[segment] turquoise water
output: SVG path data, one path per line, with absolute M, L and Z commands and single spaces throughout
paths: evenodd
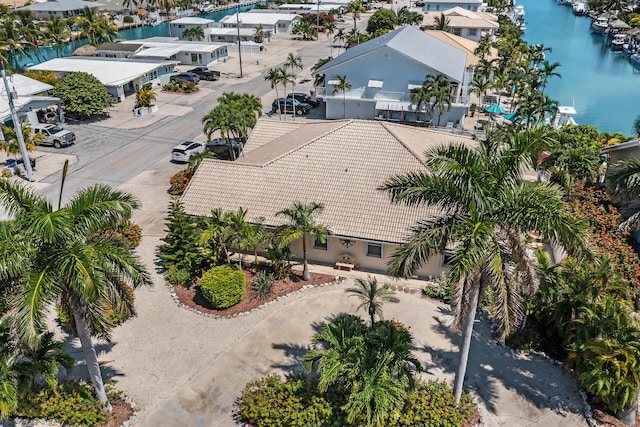
M 61 50 L 59 55 L 54 49 L 48 48 L 41 48 L 36 52 L 32 51 L 28 51 L 23 54 L 19 53 L 15 55 L 18 65 L 22 67 L 38 64 L 57 57 L 71 56 L 75 49 L 88 43 L 87 39 L 83 39 L 74 41 Z M 130 40 L 133 39 L 139 39 L 157 36 L 169 36 L 169 26 L 167 22 L 163 22 L 162 24 L 155 26 L 136 27 L 119 31 L 117 38 Z M 197 16 L 200 17 L 210 19 L 217 21 L 228 15 L 233 15 L 237 10 L 233 8 L 209 13 Z M 257 5 L 248 5 L 240 7 L 240 11 L 243 12 L 253 8 Z M 13 56 L 10 63 L 14 63 Z
M 601 131 L 614 132 L 619 131 L 631 136 L 633 119 L 640 114 L 640 70 L 634 69 L 625 53 L 612 51 L 607 45 L 607 38 L 603 35 L 591 33 L 590 28 L 591 21 L 589 17 L 575 17 L 570 7 L 557 4 L 556 0 L 517 0 L 517 4 L 522 4 L 525 8 L 526 29 L 523 36 L 527 43 L 541 43 L 553 50 L 545 56 L 551 62 L 560 62 L 562 66 L 557 69 L 563 78 L 552 77 L 545 93 L 563 105 L 571 105 L 575 102 L 577 113 L 575 120 L 580 124 L 590 124 L 595 126 Z

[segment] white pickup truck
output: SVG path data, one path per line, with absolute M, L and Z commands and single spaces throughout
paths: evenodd
M 57 148 L 65 147 L 75 143 L 76 137 L 73 132 L 64 130 L 62 127 L 54 124 L 46 124 L 41 123 L 34 125 L 33 132 L 37 134 L 40 133 L 44 135 L 46 139 L 39 145 L 48 145 Z

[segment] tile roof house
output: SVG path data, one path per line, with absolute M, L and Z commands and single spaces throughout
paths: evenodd
M 387 194 L 377 189 L 384 181 L 394 175 L 423 169 L 422 154 L 428 148 L 448 143 L 454 140 L 473 144 L 471 139 L 444 133 L 386 122 L 358 120 L 308 121 L 285 122 L 268 118 L 261 118 L 245 145 L 244 156 L 233 162 L 207 159 L 202 162 L 182 197 L 185 210 L 189 215 L 207 215 L 216 207 L 230 212 L 242 207 L 248 210 L 248 221 L 263 217 L 265 225 L 274 227 L 283 224 L 283 219 L 274 214 L 298 201 L 303 203 L 320 202 L 326 207 L 317 220 L 329 227 L 333 232 L 326 245 L 311 241 L 308 255 L 311 262 L 333 264 L 345 253 L 351 256 L 363 270 L 384 271 L 389 258 L 400 243 L 404 242 L 410 228 L 418 221 L 439 214 L 433 207 L 409 207 L 391 202 Z M 437 275 L 443 270 L 441 257 L 433 257 L 421 272 L 422 276 Z M 291 247 L 294 253 L 301 255 L 301 246 L 299 242 Z
M 103 4 L 99 3 L 80 0 L 48 0 L 43 2 L 35 2 L 29 5 L 16 9 L 19 10 L 28 10 L 32 11 L 37 19 L 47 20 L 54 16 L 61 18 L 67 18 L 79 15 L 84 8 L 98 8 L 104 6 Z
M 450 33 L 475 41 L 479 41 L 482 36 L 486 35 L 493 36 L 499 27 L 497 15 L 485 12 L 473 12 L 459 7 L 455 7 L 442 12 L 430 12 L 424 15 L 423 20 L 423 26 L 427 28 L 432 27 L 436 24 L 436 20 L 442 15 L 444 15 L 448 23 Z
M 417 112 L 411 100 L 411 90 L 420 86 L 428 74 L 435 75 L 442 74 L 450 81 L 453 98 L 451 110 L 442 112 L 441 123 L 457 123 L 464 128 L 464 117 L 469 107 L 468 87 L 473 75 L 473 68 L 467 65 L 467 51 L 411 26 L 405 26 L 349 49 L 334 59 L 313 72 L 312 75 L 325 74 L 324 87 L 318 89 L 317 95 L 323 97 L 326 103 L 326 117 L 331 119 L 340 118 L 381 119 L 419 122 L 425 120 L 428 113 L 423 107 Z M 334 94 L 339 75 L 345 76 L 352 87 L 343 94 L 341 91 Z M 430 118 L 437 118 L 437 113 Z

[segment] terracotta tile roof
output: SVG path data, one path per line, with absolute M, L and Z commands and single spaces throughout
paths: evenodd
M 404 241 L 409 228 L 419 220 L 438 214 L 433 207 L 409 207 L 391 204 L 387 194 L 376 188 L 393 175 L 423 169 L 419 156 L 427 148 L 456 139 L 472 143 L 470 139 L 411 127 L 374 121 L 348 120 L 303 124 L 291 135 L 286 134 L 250 151 L 245 157 L 233 162 L 214 160 L 203 161 L 182 198 L 187 213 L 194 215 L 206 215 L 214 208 L 236 210 L 240 207 L 247 209 L 249 221 L 263 216 L 267 225 L 283 224 L 283 219 L 275 216 L 276 212 L 288 207 L 297 201 L 323 203 L 325 208 L 318 221 L 328 226 L 336 235 L 374 241 L 397 243 Z M 290 126 L 276 119 L 262 118 L 254 130 L 251 139 L 262 141 L 261 131 L 272 132 L 274 126 L 262 122 L 270 120 L 284 127 Z

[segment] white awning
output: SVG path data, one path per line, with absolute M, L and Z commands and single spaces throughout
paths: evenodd
M 332 79 L 328 81 L 327 84 L 332 85 L 338 85 L 340 82 L 340 80 L 336 79 Z
M 401 111 L 414 112 L 415 109 L 412 103 L 408 102 L 381 101 L 377 101 L 375 108 L 376 110 L 389 111 Z
M 379 80 L 369 80 L 368 83 L 367 87 L 372 88 L 382 88 L 384 82 Z
M 422 85 L 416 84 L 408 84 L 408 85 L 407 89 L 409 90 L 418 89 L 422 87 Z

